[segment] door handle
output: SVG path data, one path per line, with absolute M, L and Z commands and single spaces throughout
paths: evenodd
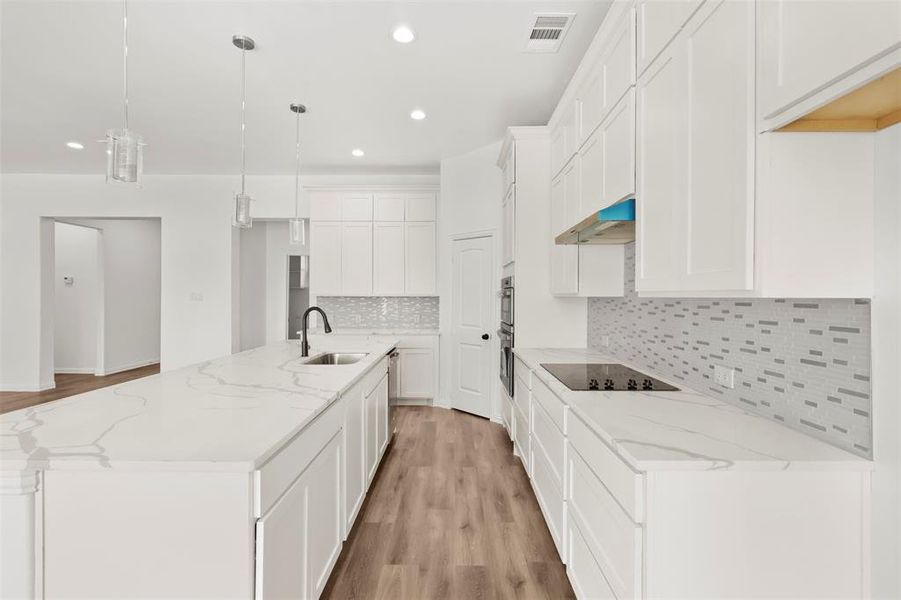
M 489 338 L 490 337 L 488 333 L 483 333 L 481 337 L 482 340 L 488 340 Z

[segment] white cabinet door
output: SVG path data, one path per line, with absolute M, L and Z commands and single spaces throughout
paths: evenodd
M 681 265 L 677 273 L 681 281 L 678 289 L 688 291 L 753 290 L 753 224 L 755 189 L 754 18 L 754 3 L 709 0 L 683 29 L 683 51 L 687 56 L 687 111 L 685 122 L 690 135 L 683 147 L 687 163 L 688 186 L 684 205 L 679 209 L 684 221 L 682 242 L 676 255 Z
M 639 0 L 637 7 L 637 71 L 640 76 L 656 57 L 676 35 L 688 20 L 705 0 Z
M 365 192 L 346 192 L 341 194 L 342 216 L 342 221 L 372 221 L 373 217 L 373 197 L 371 193 Z
M 344 222 L 340 225 L 342 229 L 341 274 L 341 294 L 347 296 L 368 296 L 372 294 L 373 260 L 373 224 L 369 222 Z M 315 256 L 317 250 L 314 245 L 311 250 L 311 255 Z
M 405 216 L 405 221 L 436 221 L 436 198 L 434 193 L 411 193 L 406 195 Z
M 374 196 L 373 221 L 403 221 L 405 213 L 405 204 L 406 198 L 405 194 L 396 192 L 387 192 L 383 193 L 376 193 Z
M 412 399 L 416 398 L 427 399 L 434 398 L 435 394 L 434 385 L 435 361 L 433 348 L 398 348 L 399 355 L 397 364 L 398 376 L 398 397 Z
M 364 466 L 365 435 L 364 430 L 366 414 L 365 413 L 364 390 L 362 385 L 358 384 L 344 395 L 345 409 L 344 431 L 345 449 L 344 455 L 345 467 L 344 471 L 345 486 L 344 501 L 345 511 L 345 537 L 350 531 L 364 499 L 366 490 L 366 472 Z
M 580 128 L 579 137 L 580 142 L 584 142 L 602 122 L 631 86 L 635 84 L 635 14 L 633 10 L 629 10 L 619 17 L 619 21 L 611 31 L 606 41 L 605 46 L 592 67 L 582 91 Z
M 375 222 L 373 226 L 373 294 L 381 296 L 392 296 L 403 295 L 405 290 L 405 263 L 404 222 Z
M 579 177 L 578 212 L 573 224 L 577 223 L 592 213 L 597 211 L 603 204 L 603 183 L 604 149 L 601 130 L 597 130 L 589 138 L 580 149 L 578 159 L 579 167 Z
M 405 226 L 405 277 L 404 292 L 409 295 L 434 295 L 436 291 L 436 224 L 432 222 L 407 222 Z
M 368 487 L 372 480 L 378 465 L 379 449 L 379 429 L 378 424 L 379 386 L 376 386 L 368 392 L 364 399 L 365 413 L 364 458 L 366 477 L 366 487 Z
M 508 148 L 507 153 L 504 159 L 502 167 L 504 186 L 505 193 L 515 183 L 515 144 L 511 143 Z
M 336 433 L 297 480 L 269 511 L 256 522 L 256 586 L 255 597 L 261 600 L 289 598 L 316 598 L 321 594 L 340 551 L 343 539 L 341 505 L 336 499 L 341 497 L 341 459 L 342 437 L 340 433 Z
M 692 292 L 753 289 L 754 133 L 753 94 L 753 3 L 708 0 L 642 78 L 639 85 L 639 116 L 637 290 L 642 291 Z
M 561 173 L 561 177 L 565 180 L 563 191 L 564 198 L 563 202 L 566 227 L 571 227 L 577 224 L 585 215 L 581 215 L 580 170 L 580 160 L 576 156 Z
M 901 4 L 896 0 L 768 0 L 758 3 L 758 59 L 760 116 L 769 118 L 860 67 L 901 43 Z
M 340 195 L 336 192 L 318 191 L 310 192 L 310 217 L 312 221 L 341 221 L 341 202 Z
M 342 438 L 339 432 L 331 440 L 308 468 L 304 476 L 308 486 L 307 526 L 308 570 L 311 587 L 309 598 L 319 598 L 328 580 L 331 571 L 339 555 L 343 543 L 341 505 L 338 500 L 341 496 L 341 456 Z
M 641 291 L 670 290 L 674 288 L 676 279 L 674 253 L 677 236 L 682 236 L 675 229 L 676 206 L 684 205 L 685 175 L 683 166 L 686 135 L 684 121 L 686 97 L 684 86 L 687 57 L 670 47 L 662 53 L 658 59 L 640 78 L 637 87 L 637 171 L 636 290 Z
M 312 221 L 310 225 L 310 264 L 311 293 L 321 296 L 341 295 L 342 277 L 342 224 L 338 222 L 324 222 Z
M 502 265 L 506 266 L 514 261 L 515 256 L 515 187 L 511 186 L 507 192 L 502 204 Z
M 566 164 L 575 153 L 578 147 L 578 141 L 579 133 L 577 128 L 579 120 L 580 101 L 573 101 L 563 114 L 551 133 L 551 170 L 552 176 L 556 175 Z
M 390 423 L 388 421 L 388 378 L 386 374 L 381 380 L 377 388 L 377 405 L 376 409 L 377 415 L 377 439 L 378 455 L 382 456 L 388 444 Z
M 565 222 L 566 178 L 562 174 L 553 181 L 551 186 L 550 243 L 550 290 L 553 295 L 573 295 L 578 293 L 579 289 L 578 271 L 579 263 L 579 247 L 575 245 L 558 245 L 554 243 L 554 238 L 574 224 Z
M 306 567 L 307 555 L 306 541 L 307 537 L 307 480 L 302 476 L 256 524 L 255 599 L 262 600 L 288 598 L 305 598 L 309 596 L 309 579 Z
M 600 127 L 603 144 L 602 190 L 597 210 L 607 207 L 626 198 L 634 197 L 635 191 L 635 90 L 630 90 L 611 111 Z

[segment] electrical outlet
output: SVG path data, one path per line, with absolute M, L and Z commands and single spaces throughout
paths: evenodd
M 203 301 L 203 293 L 199 292 L 191 292 L 189 297 L 190 301 L 194 301 L 198 302 Z
M 719 365 L 714 365 L 714 380 L 717 384 L 730 389 L 734 388 L 734 376 L 735 372 L 733 368 Z
M 609 335 L 602 335 L 601 340 L 601 346 L 605 347 L 609 347 L 610 343 L 610 339 Z

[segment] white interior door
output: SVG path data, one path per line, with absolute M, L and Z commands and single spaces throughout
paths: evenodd
M 496 325 L 493 321 L 492 308 L 494 301 L 492 292 L 493 270 L 493 237 L 485 236 L 453 241 L 453 278 L 451 336 L 453 353 L 450 392 L 451 407 L 488 418 L 490 414 L 490 393 L 491 367 L 497 362 L 492 354 L 492 340 Z

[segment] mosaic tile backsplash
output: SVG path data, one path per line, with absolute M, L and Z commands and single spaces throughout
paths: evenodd
M 625 253 L 626 294 L 624 298 L 590 298 L 588 309 L 588 343 L 592 348 L 662 374 L 700 392 L 710 394 L 864 457 L 872 457 L 872 431 L 870 385 L 870 300 L 851 299 L 805 300 L 779 299 L 687 299 L 639 298 L 635 291 L 635 244 L 628 244 Z M 735 368 L 734 390 L 713 383 L 714 364 Z M 609 346 L 602 346 L 603 336 L 609 336 Z
M 439 297 L 327 297 L 319 296 L 317 300 L 318 305 L 325 311 L 333 328 L 412 329 L 439 329 Z

